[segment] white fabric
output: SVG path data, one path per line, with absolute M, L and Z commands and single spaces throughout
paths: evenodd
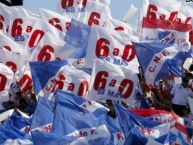
M 65 16 L 65 17 L 68 16 L 71 18 L 81 21 L 83 23 L 87 24 L 91 26 L 104 26 L 107 18 L 111 18 L 111 16 L 110 9 L 108 5 L 104 5 L 104 3 L 102 3 L 97 0 L 96 1 L 92 0 L 84 0 L 84 1 L 86 5 L 84 6 L 82 5 L 83 1 L 77 0 L 71 0 L 71 2 L 74 2 L 72 6 L 70 6 L 67 4 L 68 7 L 66 8 L 62 8 L 61 1 L 63 0 L 59 0 L 59 9 L 58 7 L 59 12 Z
M 12 85 L 14 75 L 13 71 L 8 67 L 5 65 L 1 63 L 0 64 L 0 89 L 1 87 L 0 94 L 0 110 L 4 109 L 3 108 L 2 103 L 8 101 L 9 99 L 8 91 L 10 87 L 11 83 Z
M 25 54 L 27 53 L 27 49 L 24 48 L 19 45 L 9 37 L 4 34 L 0 33 L 0 41 L 1 39 L 0 44 L 0 49 L 1 49 L 14 52 L 14 53 Z
M 92 73 L 91 78 L 88 95 L 88 99 L 89 98 L 96 101 L 104 101 L 110 99 L 110 100 L 121 101 L 128 103 L 129 103 L 134 100 L 135 91 L 137 88 L 138 80 L 139 82 L 137 75 L 133 72 L 127 68 L 115 65 L 107 61 L 96 59 L 95 62 Z M 122 82 L 128 82 L 125 84 Z M 118 91 L 122 89 L 122 92 Z M 100 87 L 104 86 L 104 88 Z
M 0 122 L 4 121 L 6 119 L 11 116 L 12 116 L 12 115 L 14 111 L 14 109 L 10 109 L 12 110 L 9 110 L 0 114 Z
M 184 7 L 182 1 L 176 0 L 172 0 L 165 2 L 166 1 L 152 0 L 144 0 L 143 11 L 143 22 L 144 22 L 146 22 L 147 18 L 148 18 L 152 19 L 148 23 L 154 22 L 156 24 L 152 24 L 157 27 L 153 28 L 150 26 L 145 27 L 144 23 L 143 23 L 142 27 L 142 40 L 150 42 L 155 41 L 160 41 L 164 43 L 168 43 L 168 37 L 171 41 L 172 39 L 177 44 L 181 44 L 182 42 L 184 46 L 185 45 L 189 42 L 189 32 L 191 29 L 191 14 L 193 13 L 193 9 L 186 5 Z M 159 40 L 159 34 L 165 32 L 169 31 L 174 34 L 171 38 L 170 36 L 165 37 L 165 40 Z M 188 28 L 184 29 L 186 27 L 183 25 L 189 25 Z M 156 15 L 155 19 L 151 16 Z M 176 21 L 180 21 L 181 22 L 177 24 Z M 164 23 L 161 19 L 162 19 L 166 20 L 165 21 Z M 183 26 L 179 27 L 179 24 L 183 24 L 181 25 Z M 153 5 L 153 8 L 148 6 Z M 178 25 L 178 26 L 174 27 L 174 25 Z M 167 20 L 171 19 L 170 20 L 170 21 Z
M 71 55 L 75 50 L 76 49 L 64 41 L 64 37 L 65 37 L 64 33 L 63 33 L 54 27 L 44 21 L 38 20 L 35 24 L 33 31 L 28 42 L 28 46 L 29 46 L 30 40 L 35 39 L 37 38 L 33 35 L 36 30 L 40 30 L 45 33 L 44 34 L 41 38 L 40 41 L 35 44 L 36 48 L 35 46 L 32 56 L 31 61 L 46 61 L 61 60 L 66 59 L 71 56 Z M 33 48 L 29 48 L 29 51 L 33 50 Z M 39 40 L 38 37 L 37 40 Z
M 21 7 L 13 7 L 12 10 L 11 25 L 10 23 L 9 34 L 10 38 L 14 41 L 17 41 L 18 44 L 24 47 L 26 44 L 28 40 L 29 36 L 31 33 L 34 25 L 36 21 L 39 17 L 39 16 L 34 13 L 32 13 L 32 12 L 25 9 Z M 22 33 L 20 37 L 16 36 L 15 38 L 14 35 L 12 35 L 12 32 L 14 32 L 13 34 L 16 34 L 14 33 L 20 29 L 20 28 L 22 29 Z M 21 22 L 20 21 L 17 23 L 18 18 L 19 20 L 20 18 Z M 14 29 L 15 27 L 16 29 L 16 30 Z
M 135 53 L 134 48 L 131 41 L 137 41 L 137 39 L 134 39 L 131 35 L 117 32 L 118 31 L 114 31 L 106 29 L 94 28 L 94 26 L 91 30 L 91 34 L 90 35 L 88 44 L 87 48 L 86 59 L 86 63 L 85 65 L 90 68 L 92 68 L 94 63 L 95 58 L 99 58 L 103 60 L 106 60 L 117 65 L 125 66 L 133 71 L 138 72 L 138 68 L 139 64 Z M 103 55 L 105 50 L 108 54 L 107 57 Z M 123 59 L 124 54 L 126 56 L 127 56 L 125 61 L 125 58 Z M 100 57 L 97 56 L 97 53 L 99 53 Z M 129 52 L 127 52 L 127 50 L 129 47 Z
M 68 28 L 71 21 L 71 20 L 72 19 L 67 16 L 62 16 L 62 15 L 47 9 L 40 8 L 39 10 L 40 14 L 41 17 L 49 23 L 56 27 L 56 28 L 58 27 L 61 31 L 62 29 L 62 32 L 66 33 Z
M 63 83 L 64 84 L 62 89 L 60 90 L 70 93 L 74 93 L 72 94 L 78 95 L 79 89 L 81 85 L 81 83 L 85 81 L 89 84 L 90 80 L 90 75 L 82 71 L 72 67 L 68 65 L 64 65 L 66 66 L 60 68 L 56 75 L 49 79 L 49 80 L 46 85 L 40 92 L 37 96 L 37 97 L 41 96 L 45 96 L 49 98 L 48 99 L 52 100 L 53 99 L 53 95 L 55 91 L 56 90 L 52 91 L 54 90 L 52 89 L 57 89 L 57 81 L 59 81 Z M 86 97 L 88 92 L 84 86 L 84 88 L 83 95 L 85 95 L 81 97 Z M 74 86 L 73 88 L 72 90 L 72 86 Z M 62 79 L 63 78 L 65 79 Z
M 0 4 L 0 14 L 4 19 L 3 24 L 2 22 L 3 26 L 3 32 L 6 33 L 7 33 L 11 18 L 11 8 L 1 3 Z
M 171 92 L 171 94 L 175 95 L 174 96 L 172 100 L 172 104 L 181 105 L 186 105 L 188 104 L 188 100 L 186 100 L 190 97 L 193 97 L 193 93 L 190 88 L 185 88 L 180 84 L 176 84 L 173 88 Z

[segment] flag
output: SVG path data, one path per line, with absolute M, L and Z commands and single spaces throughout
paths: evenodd
M 6 50 L 9 51 L 16 53 L 22 54 L 26 54 L 27 52 L 24 48 L 19 45 L 9 37 L 2 33 L 0 33 L 0 39 L 1 37 L 0 45 L 0 49 Z
M 2 30 L 5 34 L 8 33 L 8 30 L 11 18 L 11 9 L 7 6 L 1 3 L 0 4 L 0 13 L 1 17 L 0 30 Z
M 12 52 L 4 50 L 0 50 L 0 62 L 6 65 L 11 68 L 14 73 L 18 72 L 20 68 L 24 66 L 27 63 L 28 55 L 23 54 L 19 54 Z
M 32 84 L 31 73 L 29 70 L 28 63 L 29 55 L 25 53 L 16 53 L 11 51 L 7 51 L 7 49 L 4 49 L 0 50 L 0 62 L 4 64 L 10 68 L 14 73 L 14 80 L 16 80 L 19 84 L 20 87 L 23 92 L 26 92 Z
M 142 19 L 142 41 L 155 42 L 169 43 L 173 43 L 187 45 L 189 38 L 188 34 L 191 29 L 191 25 L 190 23 L 191 19 L 191 15 L 193 9 L 189 7 L 189 9 L 187 6 L 183 6 L 183 2 L 176 0 L 171 0 L 166 3 L 163 2 L 165 1 L 151 0 L 145 0 L 143 4 L 143 9 L 142 14 L 143 12 Z
M 109 18 L 106 23 L 105 28 L 110 30 L 114 30 L 126 33 L 127 34 L 132 34 L 132 29 L 130 25 L 123 22 L 122 21 L 111 18 L 112 19 Z
M 71 25 L 65 37 L 65 41 L 70 44 L 74 47 L 78 49 L 77 50 L 72 56 L 71 54 L 71 58 L 84 58 L 86 55 L 87 47 L 89 39 L 91 28 L 85 24 L 82 23 L 76 20 L 72 19 Z
M 138 8 L 137 8 L 132 4 L 131 4 L 127 11 L 128 12 L 124 15 L 123 20 L 125 23 L 129 23 L 129 20 L 135 15 L 138 10 Z
M 32 80 L 31 72 L 29 67 L 29 63 L 28 63 L 24 65 L 20 70 L 17 76 L 16 75 L 16 80 L 17 80 L 22 91 L 23 92 L 25 93 L 26 92 L 29 90 L 33 83 Z
M 41 17 L 50 24 L 52 25 L 61 31 L 65 33 L 66 33 L 70 26 L 71 20 L 72 19 L 67 16 L 63 16 L 60 14 L 50 10 L 41 8 L 40 7 L 39 12 Z
M 60 0 L 59 3 L 59 9 L 58 7 L 59 13 L 60 13 L 65 16 L 70 16 L 70 18 L 73 18 L 82 22 L 90 26 L 97 26 L 102 27 L 105 25 L 106 19 L 107 18 L 111 17 L 110 9 L 108 5 L 104 5 L 106 4 L 104 3 L 108 1 L 101 1 L 103 2 L 96 0 L 98 1 L 88 0 L 71 0 L 68 2 L 64 0 Z
M 116 104 L 116 111 L 120 120 L 120 123 L 125 134 L 126 138 L 125 145 L 139 144 L 143 145 L 149 143 L 151 139 L 151 142 L 157 142 L 157 144 L 163 144 L 165 140 L 165 137 L 170 130 L 170 126 L 171 127 L 169 123 L 165 123 L 161 124 L 161 123 L 155 121 L 148 118 L 143 117 L 131 112 L 130 111 L 125 109 L 119 105 Z
M 130 69 L 134 71 L 138 71 L 138 67 L 139 65 L 137 59 L 135 50 L 131 41 L 133 41 L 132 40 L 136 42 L 136 40 L 129 36 L 131 35 L 128 34 L 120 33 L 116 31 L 112 31 L 107 29 L 94 28 L 94 26 L 91 30 L 87 48 L 86 61 L 86 66 L 92 68 L 94 63 L 94 60 L 97 58 L 111 62 L 114 64 L 118 65 L 125 66 Z
M 84 99 L 75 95 L 70 94 L 62 92 L 58 90 L 55 94 L 56 100 L 55 99 L 56 104 L 52 131 L 51 133 L 39 132 L 32 132 L 32 134 L 33 140 L 35 145 L 38 144 L 42 144 L 46 143 L 54 145 L 58 145 L 60 143 L 67 144 L 82 144 L 80 143 L 89 144 L 94 144 L 98 143 L 103 144 L 107 144 L 110 138 L 110 133 L 105 124 L 104 123 L 108 109 L 97 103 L 93 101 L 87 100 Z M 69 114 L 70 111 L 70 116 Z
M 157 43 L 134 43 L 135 48 L 137 56 L 139 62 L 145 77 L 146 81 L 150 84 L 154 84 L 154 82 L 158 81 L 158 80 L 167 78 L 171 76 L 182 76 L 183 72 L 182 66 L 185 59 L 191 56 L 191 51 L 188 46 L 183 47 L 180 45 L 176 45 Z
M 13 114 L 5 120 L 3 121 L 2 126 L 5 128 L 10 130 L 10 131 L 12 130 L 14 132 L 18 132 L 19 134 L 23 134 L 23 136 L 28 136 L 30 132 L 31 118 L 32 120 L 32 118 L 26 115 L 22 115 L 25 113 L 21 113 L 20 115 L 20 111 L 18 112 L 13 112 Z
M 52 127 L 54 116 L 54 109 L 55 105 L 54 101 L 51 101 L 44 97 L 39 97 L 35 112 L 34 112 L 31 125 L 30 127 L 30 131 L 35 131 L 50 132 Z
M 134 99 L 135 91 L 137 89 L 138 79 L 137 75 L 135 73 L 124 67 L 118 66 L 111 63 L 110 62 L 96 59 L 92 72 L 90 84 L 89 89 L 88 97 L 93 100 L 98 101 L 102 101 L 110 99 L 110 100 L 121 101 L 128 103 L 132 100 Z
M 12 40 L 17 42 L 17 43 L 23 47 L 25 47 L 26 44 L 32 31 L 33 27 L 35 23 L 35 21 L 40 17 L 36 14 L 32 13 L 32 12 L 20 7 L 13 7 L 11 12 L 12 12 L 11 20 L 10 25 L 9 32 L 9 36 Z
M 30 129 L 29 129 L 31 122 L 31 118 L 24 114 L 18 110 L 18 112 L 13 112 L 13 114 L 5 120 L 2 123 L 0 127 L 0 144 L 7 145 L 13 144 L 14 145 L 22 144 L 23 145 L 31 145 L 33 144 L 31 140 L 30 134 L 29 133 Z
M 166 123 L 170 124 L 171 128 L 167 135 L 164 136 L 165 141 L 163 142 L 166 143 L 174 143 L 186 145 L 189 144 L 190 140 L 187 133 L 186 129 L 184 125 L 184 119 L 180 117 L 173 113 L 161 110 L 149 109 L 134 109 L 133 112 L 137 114 L 145 117 L 155 121 L 162 124 Z M 156 140 L 158 141 L 163 141 L 163 139 L 161 138 L 159 139 Z
M 71 93 L 76 94 L 79 96 L 86 97 L 87 95 L 88 87 L 90 79 L 90 77 L 88 74 L 69 65 L 67 61 L 63 60 L 65 61 L 42 62 L 30 62 L 30 67 L 33 80 L 34 87 L 35 89 L 35 93 L 37 97 L 42 96 L 50 99 L 53 97 L 53 93 L 58 89 Z
M 31 61 L 38 61 L 38 62 L 42 61 L 46 61 L 63 60 L 69 58 L 76 50 L 76 48 L 75 48 L 63 40 L 65 36 L 64 33 L 60 31 L 59 30 L 48 23 L 44 21 L 40 20 L 38 20 L 35 24 L 34 28 L 31 35 L 30 36 L 27 46 L 28 46 L 28 51 L 32 53 Z
M 2 63 L 0 63 L 0 99 L 1 97 L 0 106 L 0 110 L 2 110 L 5 108 L 2 105 L 2 103 L 8 101 L 9 99 L 8 93 L 10 86 L 13 82 L 14 73 L 13 72 L 11 69 Z
M 120 123 L 121 123 L 123 130 L 126 135 L 126 140 L 125 145 L 131 145 L 135 143 L 143 145 L 146 144 L 154 144 L 158 145 L 163 144 L 168 144 L 173 143 L 187 145 L 189 142 L 189 140 L 184 127 L 183 126 L 180 118 L 174 114 L 170 113 L 171 116 L 172 114 L 172 118 L 173 119 L 169 120 L 168 116 L 163 116 L 169 114 L 169 112 L 157 110 L 150 110 L 137 109 L 131 112 L 121 107 L 116 105 L 116 107 L 117 113 L 120 119 Z M 157 113 L 156 119 L 152 119 L 150 114 L 152 114 L 153 115 Z M 163 117 L 159 120 L 157 119 L 160 114 Z M 142 117 L 138 115 L 143 114 Z M 144 116 L 148 116 L 149 117 L 144 117 Z M 127 120 L 129 121 L 124 121 Z

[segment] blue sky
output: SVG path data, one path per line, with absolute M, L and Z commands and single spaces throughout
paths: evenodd
M 131 3 L 132 3 L 137 7 L 139 8 L 141 4 L 142 0 L 111 0 L 111 6 L 110 4 L 111 11 L 113 18 L 120 19 L 120 20 L 122 19 L 124 15 L 127 11 Z M 24 7 L 33 11 L 37 11 L 39 6 L 40 7 L 41 7 L 53 10 L 54 11 L 56 11 L 57 7 L 57 4 L 58 0 L 24 0 Z
M 142 4 L 143 0 L 111 0 L 111 4 L 110 6 L 112 17 L 120 20 L 122 19 L 124 15 L 127 11 L 130 5 L 131 4 L 132 4 L 138 8 L 140 8 Z M 57 11 L 57 4 L 58 0 L 24 0 L 24 7 L 33 11 L 37 11 L 39 6 L 40 7 L 41 7 L 49 9 L 55 11 Z M 132 19 L 131 19 L 130 23 L 133 24 L 135 24 L 134 23 L 138 17 L 139 13 Z M 193 5 L 192 1 L 191 3 L 190 1 L 189 5 Z M 183 0 L 181 1 L 186 1 L 184 0 Z M 167 3 L 167 0 L 166 1 Z

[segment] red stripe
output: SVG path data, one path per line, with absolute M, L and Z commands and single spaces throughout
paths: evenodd
M 133 112 L 141 116 L 148 117 L 154 115 L 160 114 L 164 114 L 167 115 L 172 113 L 162 110 L 148 109 L 132 109 L 132 113 Z
M 181 124 L 177 122 L 176 121 L 175 126 L 179 131 L 185 133 L 183 134 L 187 134 L 185 127 Z
M 181 124 L 177 122 L 176 121 L 175 126 L 178 130 L 186 135 L 188 143 L 189 141 L 190 143 L 190 139 L 187 134 L 186 128 Z
M 184 32 L 191 31 L 191 24 L 186 24 L 173 21 L 166 20 L 154 19 L 146 18 L 144 17 L 143 19 L 142 28 L 149 28 L 154 29 L 159 28 L 164 29 L 175 30 L 180 32 Z

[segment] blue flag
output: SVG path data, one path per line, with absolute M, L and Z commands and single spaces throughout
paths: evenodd
M 104 142 L 109 142 L 110 137 L 110 133 L 106 126 L 104 122 L 106 118 L 108 109 L 97 103 L 92 101 L 89 101 L 75 95 L 64 93 L 58 90 L 55 94 L 56 100 L 55 99 L 56 104 L 56 108 L 55 108 L 53 125 L 52 132 L 48 134 L 44 133 L 40 133 L 34 132 L 32 133 L 33 139 L 35 144 L 44 144 L 42 141 L 52 142 L 51 138 L 54 138 L 55 142 L 53 145 L 58 145 L 57 143 L 62 141 L 64 144 L 71 143 L 75 143 L 80 144 L 84 142 L 84 143 L 89 144 L 94 144 L 98 143 L 107 144 Z M 47 138 L 48 135 L 48 140 L 47 140 L 39 138 L 39 137 L 43 137 Z
M 185 46 L 168 44 L 159 43 L 155 42 L 156 43 L 132 43 L 134 44 L 137 56 L 139 62 L 147 82 L 151 84 L 155 84 L 153 83 L 159 80 L 166 78 L 170 76 L 181 76 L 183 75 L 183 71 L 182 67 L 183 63 L 186 58 L 191 57 L 191 51 L 189 45 Z
M 69 144 L 69 143 L 78 145 L 83 143 L 89 145 L 91 144 L 96 145 L 100 144 L 109 145 L 123 145 L 125 141 L 125 137 L 120 124 L 118 117 L 114 119 L 107 115 L 109 109 L 98 103 L 90 100 L 85 99 L 75 95 L 66 93 L 59 90 L 54 94 L 55 98 L 55 104 L 56 106 L 54 112 L 54 118 L 52 128 L 50 134 L 42 131 L 38 132 L 36 131 L 32 132 L 33 140 L 35 145 L 42 144 L 58 145 L 59 144 Z
M 52 131 L 51 130 L 52 125 L 54 117 L 54 108 L 55 104 L 54 102 L 47 99 L 43 97 L 40 97 L 38 101 L 38 103 L 36 107 L 35 113 L 34 113 L 30 129 L 31 130 L 33 131 L 36 130 L 48 132 Z
M 86 50 L 88 43 L 89 38 L 91 30 L 91 27 L 74 19 L 72 19 L 70 28 L 69 29 L 66 34 L 65 39 L 66 43 L 67 42 L 76 48 L 77 48 L 77 51 L 76 52 L 72 54 L 71 58 L 84 58 L 86 55 Z
M 150 118 L 145 118 L 147 117 L 140 116 L 132 112 L 130 112 L 122 107 L 116 104 L 116 108 L 117 114 L 120 120 L 120 123 L 124 132 L 126 138 L 125 145 L 131 145 L 135 144 L 139 145 L 152 144 L 150 143 L 164 144 L 168 138 L 169 141 L 173 141 L 175 139 L 175 135 L 171 134 L 168 137 L 168 133 L 170 133 L 171 127 L 172 125 L 169 123 L 162 123 L 155 121 Z
M 13 140 L 17 140 L 19 141 L 14 141 L 20 143 L 20 142 L 31 143 L 31 135 L 29 134 L 30 130 L 31 121 L 31 117 L 27 118 L 26 118 L 19 114 L 15 112 L 11 115 L 13 116 L 8 117 L 7 119 L 3 121 L 0 127 L 0 144 L 2 144 L 6 142 L 8 144 L 7 142 L 11 142 Z

